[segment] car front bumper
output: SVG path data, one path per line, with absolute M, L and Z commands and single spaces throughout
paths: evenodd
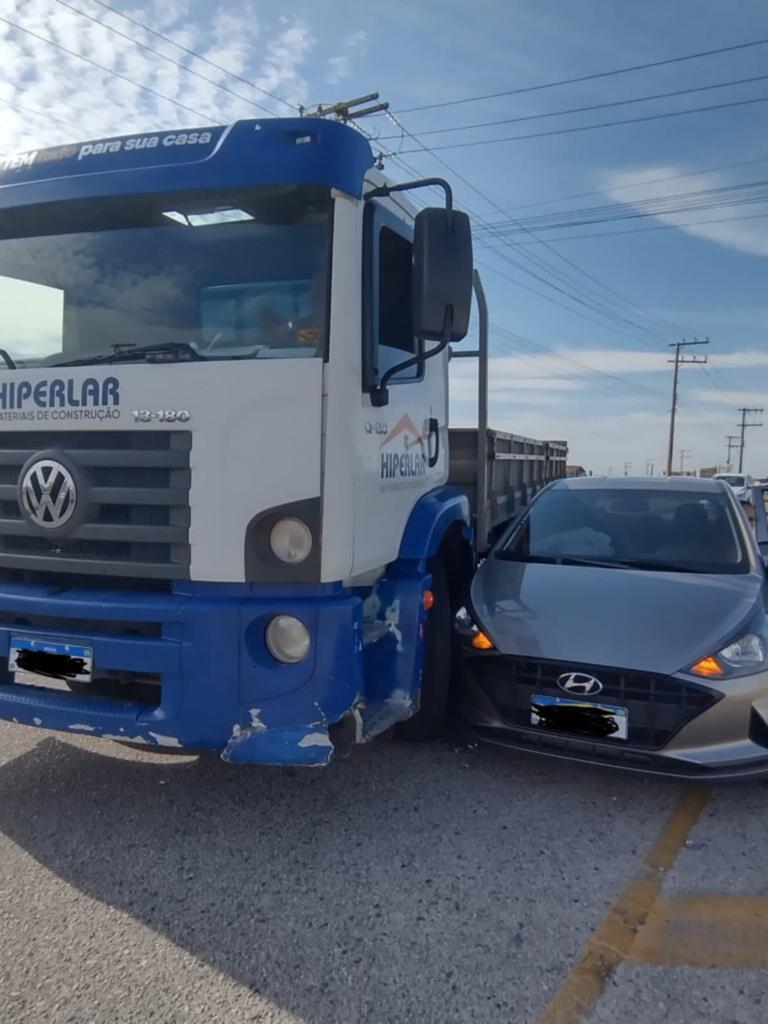
M 679 779 L 707 781 L 723 781 L 750 778 L 768 778 L 768 671 L 738 679 L 706 682 L 706 691 L 713 695 L 713 703 L 676 728 L 663 743 L 656 745 L 607 738 L 599 739 L 522 724 L 522 715 L 513 716 L 493 698 L 477 669 L 477 662 L 485 659 L 467 658 L 458 704 L 460 716 L 472 735 L 482 741 L 552 757 Z M 683 674 L 667 678 L 668 684 L 697 688 L 704 681 Z M 558 691 L 541 686 L 542 692 L 557 695 Z M 614 698 L 605 698 L 605 703 L 618 703 Z

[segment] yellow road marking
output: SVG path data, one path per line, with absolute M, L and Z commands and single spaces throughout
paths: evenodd
M 649 851 L 637 876 L 620 891 L 591 935 L 580 958 L 569 972 L 562 987 L 545 1008 L 537 1024 L 577 1024 L 600 996 L 608 978 L 628 956 L 638 933 L 643 926 L 659 896 L 664 874 L 673 864 L 691 829 L 696 823 L 710 796 L 710 790 L 696 787 L 686 791 Z
M 768 897 L 704 894 L 679 896 L 669 900 L 659 900 L 649 913 L 645 926 L 633 946 L 630 955 L 632 962 L 640 964 L 662 964 L 672 966 L 729 967 L 768 968 Z

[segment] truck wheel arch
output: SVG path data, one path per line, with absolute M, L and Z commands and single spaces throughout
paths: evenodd
M 472 544 L 471 518 L 468 497 L 461 491 L 455 487 L 443 486 L 430 491 L 419 499 L 411 511 L 400 544 L 399 559 L 416 560 L 424 563 L 437 555 L 447 532 L 454 524 L 468 544 Z

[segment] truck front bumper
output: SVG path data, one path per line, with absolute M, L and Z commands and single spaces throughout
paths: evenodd
M 227 761 L 306 765 L 326 764 L 334 751 L 328 727 L 356 711 L 362 696 L 362 602 L 359 596 L 334 585 L 283 588 L 230 584 L 179 584 L 170 592 L 115 590 L 4 582 L 0 587 L 0 718 L 36 726 L 158 746 L 219 751 Z M 94 685 L 82 684 L 75 692 L 18 683 L 7 664 L 12 636 L 75 642 L 93 648 Z M 308 658 L 296 665 L 281 664 L 269 653 L 264 639 L 267 623 L 277 614 L 296 615 L 309 630 L 313 642 Z

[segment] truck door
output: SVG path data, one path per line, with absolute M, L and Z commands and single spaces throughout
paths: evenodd
M 447 355 L 443 353 L 420 366 L 410 367 L 390 380 L 388 404 L 377 408 L 371 401 L 371 392 L 387 369 L 417 353 L 419 343 L 413 336 L 411 307 L 412 223 L 394 202 L 369 202 L 365 212 L 363 239 L 363 339 L 360 423 L 356 445 L 354 511 L 354 575 L 382 566 L 396 558 L 406 522 L 419 497 L 447 480 Z

